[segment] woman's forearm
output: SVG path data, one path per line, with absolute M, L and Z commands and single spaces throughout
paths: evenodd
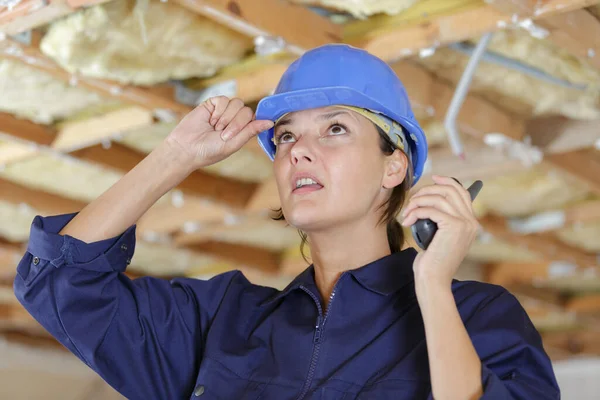
M 451 399 L 464 400 L 479 399 L 482 394 L 481 362 L 477 354 L 459 314 L 450 286 L 442 285 L 435 283 L 417 282 L 417 295 L 424 322 L 429 361 L 433 397 L 437 400 Z
M 59 234 L 68 235 L 89 243 L 113 237 L 120 234 L 133 224 L 157 201 L 166 193 L 181 182 L 190 172 L 191 160 L 186 159 L 179 149 L 166 140 L 137 165 L 104 193 L 81 210 L 62 230 Z

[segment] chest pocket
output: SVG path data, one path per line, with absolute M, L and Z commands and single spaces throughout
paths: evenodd
M 255 400 L 262 399 L 262 394 L 266 388 L 267 384 L 260 382 L 255 382 L 238 375 L 217 361 L 209 358 L 205 358 L 202 363 L 197 380 L 195 389 L 191 396 L 191 399 L 198 400 L 227 400 L 232 399 Z
M 257 381 L 244 377 L 228 368 L 220 362 L 210 358 L 205 358 L 202 363 L 196 383 L 196 388 L 189 399 L 194 400 L 275 400 L 294 399 L 298 394 L 300 387 L 285 386 L 273 382 Z

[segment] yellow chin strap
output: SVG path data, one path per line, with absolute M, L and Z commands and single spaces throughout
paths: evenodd
M 369 120 L 385 132 L 389 138 L 397 147 L 408 155 L 410 160 L 410 154 L 406 151 L 407 147 L 406 139 L 403 128 L 398 123 L 383 115 L 369 110 L 353 106 L 339 105 L 338 107 L 350 110 L 356 112 Z

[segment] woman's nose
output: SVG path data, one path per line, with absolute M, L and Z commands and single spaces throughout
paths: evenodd
M 294 165 L 303 162 L 307 162 L 311 163 L 315 160 L 314 153 L 311 148 L 311 147 L 305 137 L 302 137 L 294 144 L 290 152 L 291 156 L 291 160 Z

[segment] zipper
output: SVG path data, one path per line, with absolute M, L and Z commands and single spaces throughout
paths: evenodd
M 313 351 L 308 375 L 305 382 L 303 389 L 297 400 L 303 399 L 306 395 L 311 386 L 315 371 L 320 350 L 321 340 L 322 333 L 333 302 L 338 284 L 344 274 L 342 274 L 338 280 L 329 298 L 329 302 L 324 317 L 320 317 L 323 315 L 321 303 L 317 297 L 309 290 L 305 286 L 300 286 L 300 288 L 309 294 L 313 299 L 317 305 L 318 311 L 318 315 L 313 338 Z

